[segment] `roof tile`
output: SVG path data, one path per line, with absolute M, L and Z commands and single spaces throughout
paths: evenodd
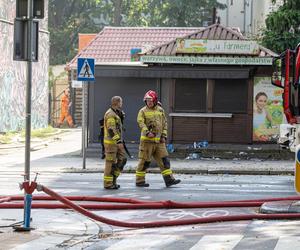
M 90 43 L 71 60 L 67 66 L 67 68 L 75 68 L 77 64 L 77 58 L 82 57 L 95 58 L 96 63 L 123 62 L 130 62 L 130 48 L 140 48 L 148 54 L 159 55 L 175 55 L 176 46 L 176 38 L 192 38 L 203 39 L 207 38 L 212 39 L 245 39 L 239 31 L 239 29 L 227 28 L 219 24 L 215 24 L 206 28 L 192 27 L 194 28 L 154 27 L 105 27 Z M 264 56 L 277 55 L 264 47 L 260 47 L 261 51 L 260 56 Z
M 189 34 L 182 38 L 191 39 L 210 39 L 231 40 L 247 40 L 239 31 L 238 29 L 234 29 L 223 26 L 219 24 L 214 24 L 204 29 L 196 31 L 198 32 Z M 158 46 L 148 51 L 144 54 L 150 55 L 167 56 L 174 56 L 178 55 L 182 56 L 190 56 L 187 54 L 176 54 L 176 39 L 174 39 L 167 43 Z M 258 57 L 268 57 L 277 56 L 277 54 L 266 48 L 262 46 L 259 46 L 260 51 Z M 197 56 L 203 56 L 198 54 Z
M 177 38 L 186 36 L 187 35 L 196 32 L 204 28 L 188 28 L 152 27 L 105 27 L 90 43 L 90 44 L 77 54 L 66 67 L 76 67 L 77 59 L 79 57 L 88 57 L 95 58 L 96 62 L 130 62 L 130 48 L 140 48 L 145 50 L 153 48 L 171 41 Z

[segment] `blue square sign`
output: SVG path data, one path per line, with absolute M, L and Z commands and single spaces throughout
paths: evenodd
M 78 58 L 77 61 L 77 80 L 80 81 L 95 81 L 95 75 L 94 77 L 95 67 L 95 59 L 93 58 Z

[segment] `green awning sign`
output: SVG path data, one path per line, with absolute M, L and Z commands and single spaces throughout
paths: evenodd
M 226 65 L 272 65 L 272 57 L 227 57 L 229 56 L 224 57 L 218 56 L 201 56 L 197 57 L 193 56 L 192 57 L 186 56 L 158 56 L 144 55 L 143 57 L 142 55 L 140 61 L 144 63 L 152 63 L 175 64 L 193 64 Z

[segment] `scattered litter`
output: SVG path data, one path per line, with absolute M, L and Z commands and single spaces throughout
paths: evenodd
M 166 147 L 167 147 L 167 151 L 170 153 L 173 153 L 175 150 L 173 144 L 167 144 Z
M 255 161 L 260 162 L 265 160 L 263 159 L 255 158 L 251 158 L 250 161 Z
M 247 155 L 249 153 L 243 152 L 239 152 L 239 155 Z
M 253 150 L 262 150 L 261 146 L 260 148 L 253 148 Z
M 194 150 L 195 149 L 200 148 L 204 148 L 208 147 L 208 141 L 201 141 L 199 142 L 194 142 L 193 145 Z
M 190 154 L 184 159 L 188 160 L 199 159 L 201 155 L 198 153 L 192 153 Z

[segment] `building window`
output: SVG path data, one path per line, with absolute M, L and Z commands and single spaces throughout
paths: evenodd
M 175 86 L 175 112 L 206 112 L 206 98 L 207 92 L 206 83 L 206 79 L 176 79 Z
M 248 87 L 246 79 L 216 79 L 215 84 L 213 96 L 213 112 L 218 113 L 247 113 L 248 93 Z

